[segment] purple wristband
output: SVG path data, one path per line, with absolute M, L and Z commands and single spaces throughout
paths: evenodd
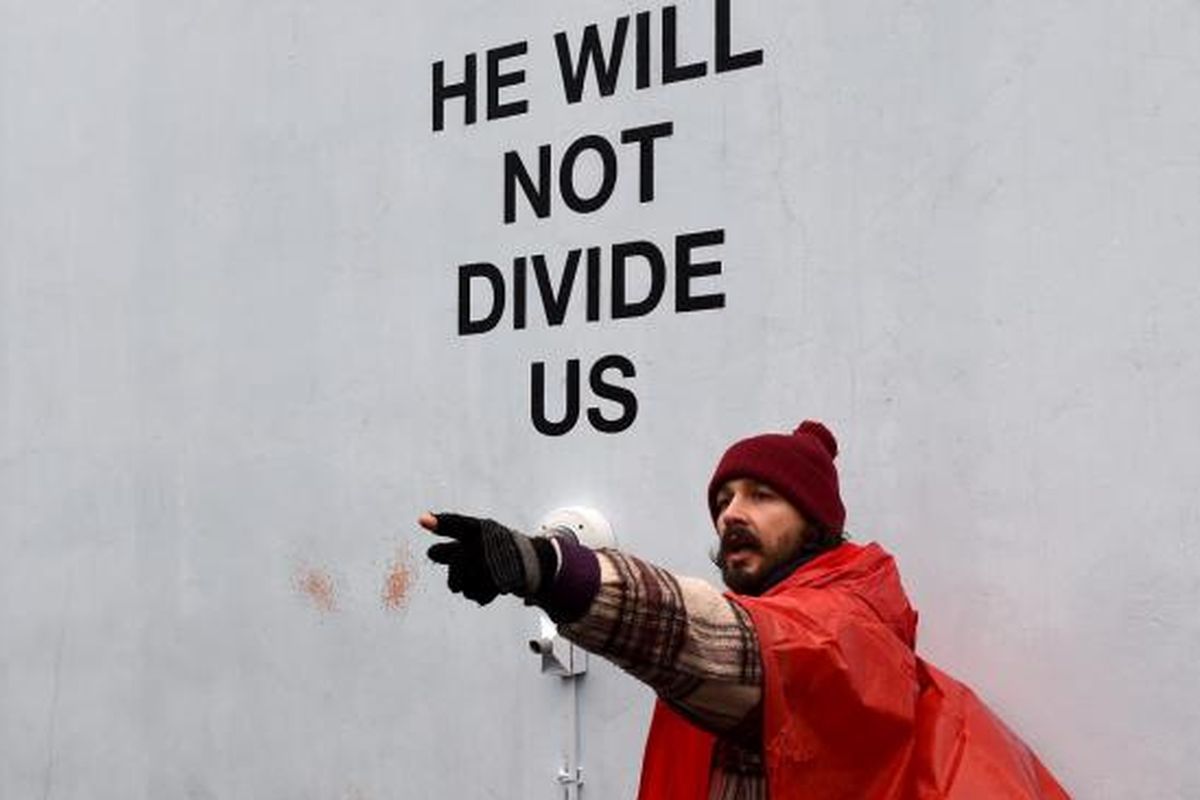
M 554 537 L 559 553 L 559 566 L 554 578 L 548 587 L 539 592 L 534 598 L 534 603 L 544 609 L 556 623 L 568 623 L 577 620 L 586 614 L 599 590 L 600 582 L 600 567 L 598 557 L 591 549 L 562 537 Z

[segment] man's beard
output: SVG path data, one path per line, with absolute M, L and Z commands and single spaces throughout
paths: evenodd
M 773 564 L 763 557 L 760 570 L 752 574 L 732 567 L 728 564 L 728 558 L 732 553 L 750 551 L 763 555 L 763 548 L 758 538 L 750 529 L 743 526 L 733 526 L 724 533 L 717 544 L 710 553 L 711 560 L 720 569 L 723 581 L 728 588 L 737 594 L 756 595 L 763 591 L 765 581 L 772 571 Z

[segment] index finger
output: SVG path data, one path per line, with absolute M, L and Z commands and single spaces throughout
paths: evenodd
M 431 512 L 427 512 L 418 519 L 419 524 L 426 530 L 437 535 L 461 541 L 470 541 L 478 539 L 480 522 L 479 518 L 444 512 L 435 514 Z

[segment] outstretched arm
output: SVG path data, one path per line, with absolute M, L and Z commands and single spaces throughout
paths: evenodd
M 419 521 L 423 528 L 451 540 L 429 547 L 429 558 L 448 566 L 448 588 L 484 605 L 502 593 L 515 594 L 545 609 L 560 625 L 560 632 L 573 642 L 621 666 L 702 727 L 749 742 L 757 740 L 762 677 L 758 641 L 748 615 L 707 582 L 683 577 L 616 550 L 593 551 L 565 538 L 528 537 L 492 521 L 449 514 L 425 514 Z

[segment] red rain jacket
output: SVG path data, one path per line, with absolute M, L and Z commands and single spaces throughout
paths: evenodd
M 758 636 L 763 665 L 763 742 L 769 797 L 773 800 L 932 800 L 1051 799 L 1070 798 L 1038 759 L 969 688 L 914 655 L 917 618 L 904 593 L 893 559 L 877 545 L 860 546 L 848 543 L 809 562 L 760 597 L 728 595 L 750 613 Z M 656 706 L 645 751 L 639 800 L 707 800 L 714 736 L 691 724 L 660 701 Z

